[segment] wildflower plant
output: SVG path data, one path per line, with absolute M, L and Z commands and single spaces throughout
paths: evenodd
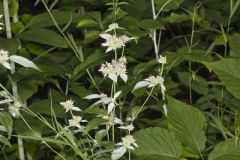
M 240 34 L 236 31 L 239 14 L 239 0 L 224 1 L 218 6 L 209 1 L 199 2 L 183 0 L 113 0 L 99 1 L 91 0 L 51 1 L 39 0 L 35 2 L 3 0 L 0 6 L 4 12 L 0 19 L 0 94 L 0 158 L 24 160 L 28 159 L 99 160 L 140 160 L 144 159 L 175 160 L 185 160 L 189 159 L 204 160 L 239 159 L 240 116 L 239 105 L 240 91 L 239 78 L 239 51 Z M 29 4 L 35 7 L 30 9 Z

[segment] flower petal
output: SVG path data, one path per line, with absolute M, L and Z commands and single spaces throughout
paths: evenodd
M 15 55 L 9 57 L 11 61 L 12 61 L 25 67 L 32 68 L 38 70 L 40 70 L 33 62 L 23 57 Z
M 92 99 L 96 99 L 99 98 L 99 95 L 97 94 L 93 94 L 86 96 L 82 99 L 90 99 L 88 100 Z
M 128 75 L 126 74 L 120 74 L 121 79 L 126 83 L 128 79 Z
M 122 147 L 119 148 L 113 151 L 111 156 L 111 160 L 117 160 L 123 156 L 126 152 L 127 151 L 126 148 Z
M 115 106 L 115 104 L 113 102 L 109 104 L 108 107 L 108 113 L 111 113 L 113 109 Z
M 118 76 L 116 74 L 112 73 L 111 73 L 107 76 L 116 83 L 117 83 L 117 80 Z
M 119 91 L 114 94 L 114 99 L 113 97 L 114 100 L 118 98 L 120 95 L 122 91 Z
M 10 70 L 11 70 L 11 66 L 8 62 L 4 62 L 2 65 L 6 68 Z
M 135 85 L 135 86 L 133 90 L 134 91 L 137 89 L 142 88 L 146 86 L 150 85 L 150 83 L 146 81 L 141 81 L 139 82 Z
M 81 109 L 77 107 L 73 107 L 72 110 L 75 111 L 83 111 Z

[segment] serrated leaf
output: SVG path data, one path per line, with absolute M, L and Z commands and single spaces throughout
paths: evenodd
M 203 113 L 198 109 L 174 99 L 169 97 L 168 100 L 169 101 L 168 108 L 168 115 L 167 119 L 169 127 L 175 134 L 178 140 L 182 143 L 186 150 L 193 153 L 198 154 L 205 148 L 206 139 L 205 132 L 206 123 L 206 119 Z
M 222 83 L 226 88 L 229 92 L 230 92 L 236 97 L 240 99 L 240 82 L 240 68 L 239 70 L 240 59 L 238 58 L 232 59 L 234 58 L 224 58 L 224 59 L 211 63 L 204 63 L 209 69 L 210 70 L 214 71 L 218 76 Z
M 215 146 L 214 150 L 209 154 L 208 160 L 239 160 L 240 154 L 240 143 L 238 143 L 236 144 L 234 139 L 229 139 L 223 142 L 221 142 Z
M 135 133 L 134 136 L 139 147 L 134 151 L 134 155 L 135 154 L 142 157 L 146 157 L 148 159 L 152 157 L 150 156 L 154 156 L 154 158 L 158 158 L 158 160 L 176 160 L 181 156 L 182 152 L 182 147 L 180 143 L 178 142 L 174 136 L 169 130 L 158 127 L 154 127 L 156 128 L 151 128 L 143 129 Z

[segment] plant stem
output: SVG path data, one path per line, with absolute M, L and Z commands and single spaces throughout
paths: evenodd
M 10 39 L 12 38 L 11 27 L 10 23 L 9 8 L 8 0 L 3 0 L 4 15 L 5 19 L 6 33 L 7 38 Z M 24 149 L 23 144 L 23 140 L 20 138 L 18 138 L 18 142 L 19 158 L 21 160 L 25 160 Z M 13 95 L 17 100 L 18 96 L 19 98 L 17 88 L 17 83 L 14 81 L 12 81 L 12 87 Z M 14 74 L 15 72 L 15 65 L 12 61 L 11 66 L 11 74 Z
M 140 113 L 147 102 L 151 96 L 151 94 L 152 94 L 155 87 L 152 87 L 152 88 L 149 94 L 148 95 L 148 96 L 138 111 L 135 116 L 134 118 L 133 116 L 133 122 L 137 117 L 139 113 Z

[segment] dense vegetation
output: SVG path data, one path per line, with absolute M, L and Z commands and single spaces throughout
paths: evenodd
M 2 0 L 0 4 L 1 23 L 0 35 L 0 159 L 13 160 L 61 160 L 118 160 L 240 160 L 239 138 L 240 134 L 240 20 L 240 0 L 34 0 Z

